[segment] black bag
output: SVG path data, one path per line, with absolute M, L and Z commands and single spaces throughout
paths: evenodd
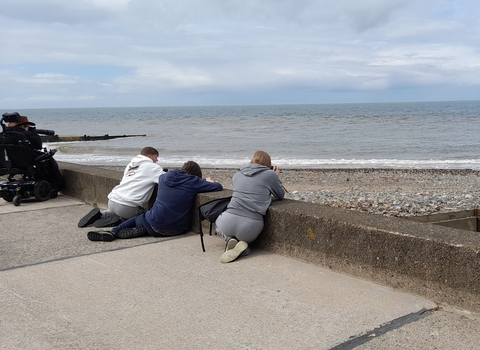
M 205 250 L 203 236 L 202 221 L 207 219 L 210 223 L 210 235 L 212 235 L 212 228 L 213 224 L 221 213 L 222 213 L 226 210 L 229 203 L 232 197 L 216 199 L 201 205 L 198 207 L 199 213 L 199 217 L 200 233 L 202 248 L 205 253 Z

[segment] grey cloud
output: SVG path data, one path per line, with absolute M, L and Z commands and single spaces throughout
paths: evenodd
M 408 3 L 408 1 L 400 0 L 393 0 L 389 1 L 379 0 L 365 0 L 360 2 L 356 1 L 347 3 L 349 7 L 345 6 L 343 13 L 346 19 L 346 22 L 351 24 L 353 28 L 359 32 L 362 32 L 369 29 L 381 26 L 390 21 L 391 16 L 393 16 L 398 9 L 405 7 Z
M 64 23 L 70 25 L 103 21 L 112 17 L 112 12 L 104 7 L 98 6 L 91 2 L 81 1 L 45 0 L 40 1 L 36 0 L 25 0 L 7 1 L 1 0 L 2 8 L 0 16 L 10 20 L 26 22 L 52 23 Z
M 107 81 L 90 81 L 79 73 L 77 77 L 70 76 L 71 72 L 36 71 L 27 76 L 18 68 L 2 73 L 9 85 L 0 102 L 13 95 L 17 96 L 95 96 L 95 101 L 119 101 L 115 96 L 122 96 L 122 102 L 155 100 L 158 95 L 201 97 L 207 95 L 224 97 L 239 94 L 251 96 L 251 91 L 274 91 L 280 95 L 302 96 L 291 91 L 357 91 L 370 92 L 373 99 L 380 91 L 386 95 L 391 89 L 410 89 L 439 85 L 443 86 L 480 85 L 477 63 L 480 59 L 478 40 L 479 24 L 475 18 L 480 7 L 472 1 L 461 2 L 473 6 L 472 10 L 447 1 L 379 0 L 345 0 L 340 2 L 304 0 L 289 1 L 217 0 L 190 1 L 166 0 L 86 0 L 67 4 L 62 0 L 19 1 L 6 4 L 0 24 L 2 47 L 10 54 L 0 57 L 0 63 L 13 65 L 26 62 L 32 66 L 37 62 L 61 62 L 73 65 L 113 65 L 129 68 Z M 39 95 L 38 88 L 42 81 L 42 91 Z

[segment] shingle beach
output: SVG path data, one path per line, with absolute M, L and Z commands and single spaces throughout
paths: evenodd
M 472 170 L 450 170 L 356 169 L 281 169 L 280 177 L 285 188 L 289 191 L 286 198 L 308 202 L 324 204 L 330 206 L 362 211 L 380 215 L 402 217 L 423 215 L 473 209 L 480 207 L 480 172 Z M 238 169 L 207 169 L 203 168 L 204 177 L 210 177 L 214 180 L 221 182 L 224 188 L 231 189 L 231 178 Z

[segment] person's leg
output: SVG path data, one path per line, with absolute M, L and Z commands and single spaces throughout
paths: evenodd
M 111 231 L 115 234 L 124 229 L 127 229 L 136 227 L 136 217 L 133 217 L 123 222 L 119 225 L 113 228 L 112 229 Z
M 110 200 L 109 202 L 108 209 L 103 211 L 102 210 L 101 217 L 97 219 L 93 222 L 93 226 L 98 227 L 96 228 L 110 227 L 114 227 L 118 225 L 122 222 L 122 220 L 118 215 L 111 211 Z
M 129 219 L 133 217 L 135 217 L 141 214 L 145 211 L 144 208 L 138 206 L 134 207 L 121 204 L 111 200 L 108 200 L 108 210 L 114 214 L 115 214 L 123 220 Z
M 96 231 L 91 231 L 87 233 L 88 239 L 92 241 L 112 241 L 117 238 L 118 233 L 123 230 L 131 229 L 136 227 L 136 219 L 135 217 L 125 221 L 118 226 L 115 227 L 110 230 Z M 121 238 L 127 238 L 126 236 Z
M 239 216 L 227 212 L 223 212 L 217 219 L 215 223 L 217 233 L 223 235 L 227 240 L 232 237 L 240 241 L 244 241 L 250 243 L 254 241 L 258 236 L 262 230 L 264 225 L 263 218 L 257 220 Z
M 221 260 L 222 263 L 227 263 L 236 260 L 238 257 L 247 255 L 251 252 L 248 244 L 254 241 L 258 236 L 264 227 L 263 216 L 261 220 L 256 220 L 235 215 L 226 212 L 221 215 L 220 216 L 215 223 L 218 231 L 225 236 L 227 243 L 225 251 L 222 255 Z
M 133 218 L 129 219 L 115 228 L 115 234 L 117 238 L 123 239 L 127 239 L 142 236 L 150 233 L 148 229 L 151 228 L 146 221 L 144 217 L 146 215 L 142 214 Z
M 244 241 L 250 244 L 256 239 L 263 229 L 264 225 L 263 217 L 261 221 L 248 218 L 245 218 L 237 225 L 235 237 L 240 241 Z
M 84 227 L 92 224 L 96 221 L 102 218 L 102 213 L 99 208 L 94 208 L 82 218 L 80 219 L 78 223 L 78 227 Z
M 48 179 L 47 181 L 51 184 L 52 188 L 52 190 L 55 189 L 58 191 L 62 191 L 63 190 L 65 186 L 65 182 L 64 178 L 59 169 L 58 164 L 54 158 L 52 156 L 47 162 L 47 166 L 46 166 L 48 173 L 47 175 Z

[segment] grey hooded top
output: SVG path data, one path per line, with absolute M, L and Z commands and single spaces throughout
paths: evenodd
M 258 164 L 250 164 L 235 174 L 232 179 L 233 191 L 233 195 L 230 203 L 228 206 L 227 212 L 237 215 L 254 219 L 262 219 L 271 203 L 271 195 L 280 200 L 284 199 L 285 192 L 281 182 L 276 172 L 265 166 Z

